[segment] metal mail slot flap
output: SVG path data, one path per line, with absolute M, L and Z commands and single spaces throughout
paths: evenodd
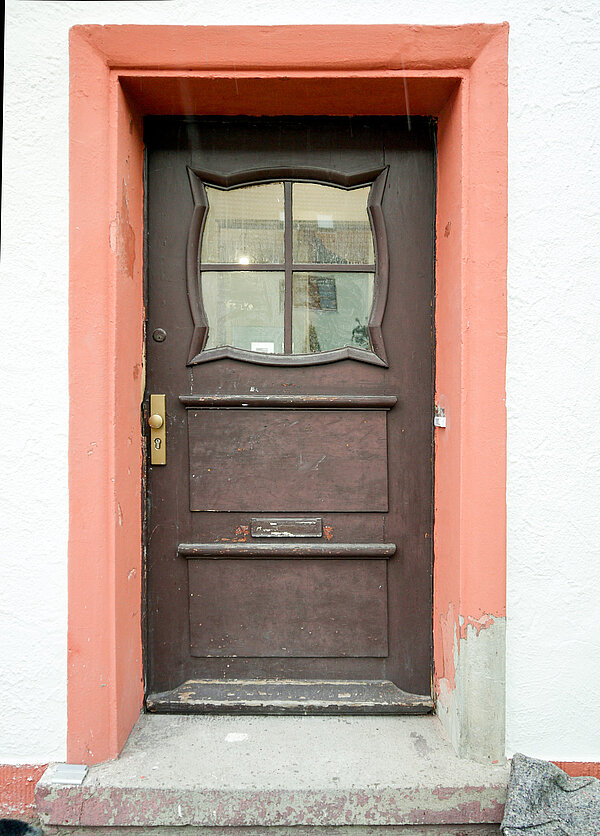
M 250 529 L 252 537 L 265 538 L 322 537 L 322 518 L 314 518 L 256 518 L 252 519 Z

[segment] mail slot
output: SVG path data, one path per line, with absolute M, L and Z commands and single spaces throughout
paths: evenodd
M 269 538 L 322 537 L 322 517 L 314 518 L 256 518 L 252 519 L 250 529 L 252 537 L 261 538 Z

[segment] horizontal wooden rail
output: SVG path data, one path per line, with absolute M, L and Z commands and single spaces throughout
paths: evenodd
M 387 559 L 392 557 L 396 551 L 395 543 L 360 543 L 356 544 L 346 543 L 271 543 L 235 542 L 233 543 L 183 543 L 178 545 L 178 555 L 187 558 L 228 558 L 232 559 L 273 558 L 287 559 L 334 558 L 367 559 L 372 558 Z
M 352 396 L 330 395 L 219 395 L 180 395 L 179 400 L 187 408 L 193 409 L 204 408 L 226 408 L 230 407 L 267 408 L 322 409 L 390 409 L 395 406 L 398 400 L 396 396 L 388 395 L 362 395 Z

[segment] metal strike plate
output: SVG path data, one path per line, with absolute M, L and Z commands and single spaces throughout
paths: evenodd
M 50 767 L 48 771 L 48 775 L 44 776 L 46 781 L 53 784 L 57 784 L 74 786 L 78 786 L 82 785 L 88 772 L 88 765 L 64 763 L 57 763 L 54 767 Z
M 166 465 L 166 396 L 163 394 L 154 394 L 150 396 L 150 420 L 159 415 L 162 419 L 160 427 L 154 427 L 150 423 L 150 461 L 152 465 Z M 151 423 L 158 423 L 156 420 Z

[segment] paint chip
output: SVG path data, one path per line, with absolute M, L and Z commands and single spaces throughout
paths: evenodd
M 225 738 L 225 742 L 240 742 L 245 740 L 248 738 L 248 734 L 244 733 L 228 733 Z

